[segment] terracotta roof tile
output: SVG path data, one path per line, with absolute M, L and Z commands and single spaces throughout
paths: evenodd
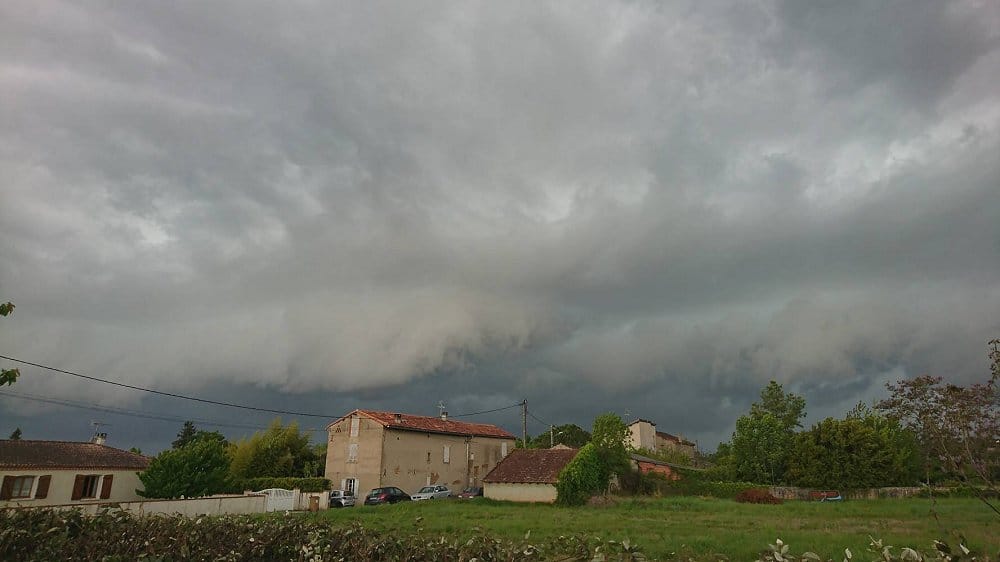
M 94 468 L 125 469 L 145 470 L 151 459 L 142 455 L 103 445 L 86 442 L 23 440 L 0 440 L 0 468 L 38 469 L 53 468 L 51 469 Z
M 559 472 L 578 454 L 578 449 L 515 449 L 484 477 L 483 482 L 506 483 L 557 483 Z
M 514 435 L 496 425 L 447 420 L 443 420 L 439 417 L 404 414 L 399 414 L 400 422 L 396 422 L 396 413 L 390 412 L 366 410 L 358 409 L 332 423 L 331 426 L 357 412 L 362 415 L 374 420 L 387 428 L 393 429 L 459 435 L 469 435 L 494 438 L 515 439 Z

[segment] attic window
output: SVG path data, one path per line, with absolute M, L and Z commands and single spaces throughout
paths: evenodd
M 359 417 L 355 416 L 351 418 L 351 424 L 350 437 L 357 437 L 359 433 Z

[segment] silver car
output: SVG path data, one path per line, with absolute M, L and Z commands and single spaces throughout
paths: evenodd
M 347 507 L 355 505 L 356 499 L 352 493 L 353 492 L 342 490 L 331 490 L 329 493 L 329 507 L 333 508 L 340 507 Z
M 411 499 L 414 501 L 425 500 L 440 498 L 446 498 L 451 495 L 451 491 L 446 486 L 440 485 L 435 485 L 431 486 L 426 486 L 422 488 L 416 493 L 411 495 Z

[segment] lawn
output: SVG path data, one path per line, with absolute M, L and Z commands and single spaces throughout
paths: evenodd
M 711 498 L 680 497 L 623 499 L 611 506 L 567 508 L 544 505 L 518 504 L 483 500 L 439 500 L 374 507 L 359 507 L 327 511 L 311 516 L 336 524 L 354 522 L 378 530 L 416 529 L 416 518 L 421 517 L 419 525 L 427 534 L 464 538 L 483 531 L 501 537 L 520 538 L 531 530 L 531 539 L 544 540 L 562 535 L 585 534 L 613 540 L 629 539 L 651 558 L 664 559 L 725 555 L 733 560 L 754 560 L 766 544 L 780 537 L 796 554 L 809 549 L 826 559 L 842 560 L 845 546 L 857 553 L 864 553 L 871 535 L 889 545 L 908 546 L 927 552 L 936 537 L 954 543 L 955 532 L 962 532 L 973 550 L 996 558 L 1000 545 L 1000 519 L 984 505 L 972 499 L 925 500 L 921 499 L 852 501 L 836 503 L 788 502 L 781 505 L 752 505 Z M 868 560 L 874 557 L 863 556 L 854 560 Z

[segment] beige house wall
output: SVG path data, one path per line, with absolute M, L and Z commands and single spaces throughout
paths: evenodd
M 654 426 L 648 422 L 644 421 L 639 421 L 629 426 L 630 435 L 629 440 L 629 445 L 634 449 L 641 449 L 656 450 L 657 446 L 657 438 Z
M 0 507 L 24 507 L 62 505 L 69 504 L 82 505 L 91 503 L 128 502 L 143 499 L 136 493 L 137 489 L 142 490 L 143 486 L 135 469 L 126 470 L 118 469 L 59 469 L 27 470 L 5 469 L 0 471 L 0 481 L 6 476 L 34 476 L 30 498 L 12 499 L 8 501 L 0 501 Z M 91 498 L 72 500 L 72 494 L 76 475 L 100 475 L 95 494 L 100 495 L 106 475 L 113 475 L 109 499 Z M 40 477 L 45 475 L 52 476 L 46 498 L 34 499 Z
M 429 483 L 446 485 L 456 493 L 467 486 L 481 485 L 482 478 L 502 459 L 504 442 L 508 453 L 514 449 L 514 439 L 508 439 L 451 435 L 417 431 L 405 431 L 385 428 L 379 423 L 364 416 L 355 415 L 358 429 L 356 436 L 352 436 L 352 416 L 330 425 L 328 436 L 327 461 L 325 475 L 335 488 L 343 488 L 346 478 L 355 478 L 358 486 L 356 494 L 360 501 L 368 491 L 378 486 L 396 486 L 411 494 Z M 349 460 L 351 445 L 357 445 L 357 458 L 354 463 Z M 448 462 L 445 462 L 445 450 L 448 446 Z
M 694 445 L 681 444 L 671 440 L 663 438 L 657 435 L 656 438 L 657 451 L 670 450 L 679 452 L 693 459 L 695 454 L 695 449 Z
M 366 417 L 357 415 L 338 421 L 328 429 L 328 443 L 325 475 L 335 489 L 344 489 L 346 479 L 353 478 L 356 482 L 356 497 L 361 499 L 370 489 L 381 486 L 383 441 L 385 433 L 384 427 L 379 423 Z M 352 421 L 357 418 L 357 435 L 351 435 Z M 357 455 L 353 461 L 350 457 L 351 445 L 356 445 Z
M 556 501 L 557 493 L 555 485 L 539 483 L 501 483 L 487 482 L 484 486 L 484 497 L 496 500 L 520 502 L 537 502 L 552 503 Z

